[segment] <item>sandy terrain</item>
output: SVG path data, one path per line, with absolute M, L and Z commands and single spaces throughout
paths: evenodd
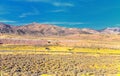
M 0 59 L 2 67 L 1 65 L 1 67 L 3 76 L 41 76 L 45 74 L 52 76 L 119 76 L 120 72 L 120 55 L 102 55 L 98 54 L 94 55 L 90 54 L 84 54 L 80 53 L 80 54 L 61 55 L 53 55 L 37 54 L 31 55 L 33 54 L 25 55 L 1 55 L 1 59 Z

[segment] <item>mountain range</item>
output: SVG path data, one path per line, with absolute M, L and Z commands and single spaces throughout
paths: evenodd
M 102 30 L 95 30 L 87 28 L 80 29 L 78 28 L 67 28 L 54 25 L 44 24 L 42 24 L 36 23 L 35 22 L 27 25 L 17 26 L 13 26 L 8 24 L 2 23 L 0 23 L 0 34 L 10 34 L 21 35 L 25 36 L 23 35 L 36 36 L 64 36 L 78 34 L 120 34 L 120 27 L 107 28 Z

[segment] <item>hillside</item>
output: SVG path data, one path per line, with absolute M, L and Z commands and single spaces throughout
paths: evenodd
M 71 28 L 59 27 L 59 26 L 44 24 L 32 23 L 27 25 L 17 26 L 8 25 L 3 23 L 0 23 L 0 33 L 3 34 L 8 34 L 23 35 L 27 35 L 34 36 L 32 35 L 37 36 L 63 36 L 77 34 L 91 34 L 98 33 L 98 31 L 90 29 L 85 29 Z
M 5 34 L 13 35 L 22 36 L 39 36 L 37 37 L 41 36 L 44 37 L 49 36 L 53 37 L 51 36 L 66 36 L 82 34 L 120 34 L 120 29 L 119 27 L 111 28 L 107 28 L 103 30 L 100 30 L 100 31 L 87 28 L 80 29 L 78 28 L 67 28 L 54 25 L 45 24 L 33 23 L 27 25 L 17 26 L 13 26 L 8 24 L 0 23 L 0 34 L 4 35 Z
M 120 34 L 120 27 L 115 27 L 113 28 L 107 28 L 101 31 L 101 33 L 108 34 Z

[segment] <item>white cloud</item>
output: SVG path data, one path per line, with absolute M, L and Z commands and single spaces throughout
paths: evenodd
M 15 1 L 23 1 L 34 2 L 47 2 L 52 0 L 12 0 Z
M 13 23 L 17 21 L 7 20 L 0 20 L 0 22 L 2 22 Z
M 91 2 L 96 0 L 80 0 L 78 1 L 85 2 Z
M 60 2 L 62 3 L 58 2 L 53 2 L 52 4 L 55 6 L 59 7 L 62 6 L 62 7 L 66 6 L 73 7 L 75 5 L 71 3 L 64 3 Z
M 66 10 L 60 9 L 56 10 L 52 10 L 51 12 L 57 13 L 62 12 L 66 12 Z
M 23 13 L 18 17 L 22 18 L 33 15 L 39 15 L 39 10 L 35 8 L 33 8 L 33 11 L 25 13 Z
M 85 24 L 81 22 L 42 22 L 39 24 L 66 24 L 67 26 L 67 24 L 71 25 L 80 24 Z
M 58 25 L 76 25 L 85 24 L 81 22 L 38 22 L 37 23 L 41 24 L 45 24 Z M 16 23 L 18 22 L 12 24 L 17 25 L 27 25 L 32 23 L 18 23 Z M 8 21 L 3 21 L 6 22 Z M 12 22 L 11 20 L 10 22 Z M 14 20 L 13 22 L 15 22 Z M 33 23 L 34 23 L 33 21 L 32 24 Z M 0 21 L 1 21 L 1 20 L 0 19 Z M 8 22 L 9 24 L 9 21 Z M 35 23 L 36 23 L 37 22 L 35 22 Z
M 50 4 L 57 7 L 73 7 L 75 5 L 73 3 L 67 2 L 62 2 L 64 1 L 60 2 L 62 1 L 50 0 L 13 0 L 15 1 L 19 1 L 24 2 L 22 1 L 27 2 L 41 2 Z
M 32 15 L 39 15 L 31 12 L 27 12 L 29 13 L 23 13 L 18 17 L 22 18 Z

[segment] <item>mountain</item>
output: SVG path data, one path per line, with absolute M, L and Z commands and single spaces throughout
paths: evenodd
M 120 34 L 120 27 L 115 27 L 113 28 L 107 28 L 101 31 L 101 33 L 106 34 Z
M 1 23 L 0 24 L 0 33 L 9 34 L 23 35 L 38 36 L 63 36 L 77 34 L 92 34 L 97 32 L 97 31 L 90 29 L 85 29 L 71 28 L 59 27 L 59 26 L 44 24 L 32 23 L 27 25 L 19 26 L 13 26 Z
M 0 33 L 4 34 L 2 33 L 9 33 L 7 34 L 13 33 L 13 29 L 12 29 L 11 25 L 3 24 L 5 23 L 0 23 Z
M 96 30 L 91 29 L 87 28 L 84 28 L 80 30 L 82 30 L 82 31 L 91 33 L 92 34 L 98 34 L 101 33 Z
M 76 29 L 72 29 L 60 27 L 52 25 L 41 24 L 35 23 L 31 23 L 33 24 L 30 24 L 23 26 L 16 27 L 15 30 L 16 30 L 18 34 L 20 34 L 24 35 L 25 34 L 30 35 L 43 36 L 47 36 L 60 35 L 64 35 L 75 34 L 80 33 L 80 30 Z
M 10 34 L 25 36 L 23 35 L 34 36 L 66 36 L 70 35 L 83 34 L 101 34 L 99 33 L 106 34 L 120 34 L 120 28 L 107 28 L 103 30 L 99 31 L 91 29 L 86 28 L 82 29 L 74 28 L 70 28 L 60 27 L 58 26 L 45 24 L 33 23 L 26 25 L 18 26 L 14 26 L 2 23 L 0 23 L 0 34 L 7 34 L 12 35 Z

